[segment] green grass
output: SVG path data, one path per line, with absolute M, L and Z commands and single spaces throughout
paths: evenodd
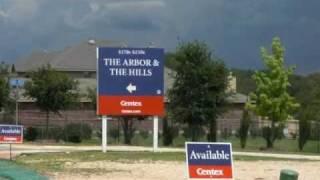
M 300 151 L 298 147 L 298 141 L 293 139 L 284 139 L 276 140 L 273 149 L 265 150 L 266 144 L 265 146 L 265 141 L 264 139 L 260 137 L 254 138 L 248 138 L 247 143 L 246 149 L 242 149 L 240 146 L 240 142 L 239 138 L 231 137 L 233 138 L 227 138 L 229 139 L 223 141 L 227 142 L 231 142 L 234 151 L 261 151 L 261 149 L 264 149 L 263 152 L 285 153 L 304 154 L 319 154 L 320 148 L 320 141 L 308 141 L 303 150 L 304 151 Z
M 252 138 L 252 137 L 248 138 L 245 150 L 240 147 L 240 142 L 239 138 L 235 137 L 230 137 L 226 139 L 220 139 L 221 142 L 231 142 L 234 151 L 242 151 L 259 152 L 282 153 L 306 154 L 320 154 L 320 141 L 309 140 L 301 152 L 298 148 L 298 141 L 293 139 L 286 139 L 284 138 L 280 140 L 276 140 L 273 149 L 266 150 L 265 147 L 266 147 L 265 140 L 261 137 Z M 135 134 L 132 140 L 132 145 L 141 146 L 152 147 L 152 134 L 145 138 L 139 134 Z M 96 145 L 101 146 L 101 139 L 97 138 L 87 140 L 83 140 L 82 143 L 52 143 L 49 145 L 67 145 L 74 146 L 74 145 L 85 146 Z M 184 143 L 189 140 L 181 136 L 177 136 L 173 141 L 173 145 L 169 147 L 179 147 L 184 148 Z M 123 145 L 123 138 L 121 135 L 120 139 L 115 139 L 111 137 L 108 137 L 108 145 Z M 163 148 L 162 139 L 162 135 L 159 138 L 159 146 Z M 204 137 L 199 141 L 206 141 Z

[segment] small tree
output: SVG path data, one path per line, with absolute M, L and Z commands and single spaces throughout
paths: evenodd
M 250 128 L 251 118 L 249 112 L 246 110 L 244 110 L 243 113 L 240 123 L 240 127 L 239 132 L 241 148 L 245 148 L 248 134 L 249 126 Z
M 35 99 L 36 104 L 40 109 L 46 113 L 46 136 L 48 139 L 49 117 L 49 113 L 51 112 L 59 114 L 59 111 L 67 108 L 73 103 L 77 101 L 78 94 L 77 87 L 77 82 L 65 74 L 54 70 L 48 65 L 40 68 L 36 71 L 30 73 L 31 81 L 28 81 L 25 85 L 26 95 L 30 97 Z
M 216 128 L 217 130 L 216 120 L 218 116 L 222 111 L 222 107 L 225 101 L 225 91 L 227 84 L 228 71 L 223 63 L 213 56 L 206 44 L 196 41 L 189 43 L 183 44 L 179 46 L 174 56 L 176 62 L 173 88 L 169 92 L 169 98 L 170 102 L 169 106 L 169 110 L 174 120 L 181 123 L 186 123 L 192 131 L 191 136 L 192 141 L 198 140 L 200 135 L 200 131 L 203 125 L 207 125 L 209 128 L 208 141 L 216 141 Z
M 95 109 L 96 111 L 97 106 L 96 108 L 97 104 L 97 89 L 95 88 L 87 88 L 87 99 L 88 97 L 91 101 L 93 109 Z
M 124 135 L 124 143 L 130 145 L 131 143 L 132 137 L 133 139 L 134 132 L 135 130 L 133 125 L 134 119 L 135 118 L 128 116 L 124 116 L 126 117 L 120 117 L 120 120 Z
M 257 86 L 256 91 L 250 94 L 250 100 L 247 104 L 247 108 L 251 109 L 258 115 L 263 117 L 267 117 L 271 124 L 270 130 L 265 139 L 267 143 L 267 148 L 273 148 L 273 143 L 277 137 L 277 130 L 276 126 L 280 123 L 288 119 L 289 115 L 300 105 L 296 103 L 294 98 L 290 96 L 287 90 L 290 85 L 288 78 L 293 72 L 293 68 L 286 68 L 284 64 L 284 49 L 279 38 L 274 38 L 272 44 L 272 51 L 270 55 L 265 48 L 261 49 L 262 58 L 266 67 L 265 71 L 258 71 L 254 74 L 253 78 Z
M 310 121 L 315 118 L 315 114 L 317 114 L 312 110 L 315 110 L 311 107 L 306 107 L 308 108 L 304 108 L 304 111 L 300 112 L 298 116 L 299 120 L 299 134 L 298 139 L 299 147 L 300 151 L 302 151 L 310 136 L 311 127 L 310 125 Z
M 9 88 L 8 83 L 5 78 L 5 77 L 0 75 L 0 111 L 6 106 L 9 100 Z
M 8 123 L 8 120 L 12 118 L 13 109 L 11 108 L 12 106 L 12 100 L 9 95 L 10 89 L 9 91 L 8 74 L 8 65 L 7 65 L 3 62 L 1 62 L 0 67 L 0 112 L 4 110 L 3 119 L 2 118 L 3 123 Z

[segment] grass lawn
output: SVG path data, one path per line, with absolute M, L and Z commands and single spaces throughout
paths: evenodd
M 320 150 L 320 141 L 315 141 L 309 140 L 302 151 L 299 150 L 298 146 L 298 142 L 297 140 L 289 139 L 282 139 L 280 140 L 276 140 L 274 144 L 274 148 L 270 150 L 266 150 L 269 152 L 283 153 L 287 153 L 312 154 L 319 154 Z M 239 138 L 231 137 L 233 138 L 227 138 L 229 139 L 223 141 L 227 142 L 231 142 L 233 147 L 234 152 L 235 151 L 261 151 L 261 148 L 263 148 L 266 146 L 265 141 L 264 139 L 260 137 L 254 138 L 249 138 L 247 141 L 247 145 L 245 149 L 241 149 L 240 145 L 240 141 Z
M 266 145 L 265 140 L 261 137 L 252 138 L 252 137 L 248 138 L 246 148 L 242 149 L 240 146 L 240 142 L 239 138 L 235 137 L 231 137 L 226 139 L 221 139 L 218 141 L 225 142 L 231 142 L 234 151 L 245 151 L 258 152 L 283 153 L 306 154 L 320 154 L 320 141 L 309 140 L 301 152 L 298 148 L 298 141 L 293 139 L 286 139 L 284 138 L 280 140 L 276 140 L 273 149 L 265 149 Z M 146 136 L 148 137 L 143 137 L 139 134 L 135 134 L 132 140 L 132 145 L 137 146 L 143 146 L 152 147 L 152 135 Z M 100 146 L 102 141 L 98 138 L 88 140 L 84 140 L 80 143 L 51 143 L 51 145 L 77 145 L 82 146 L 95 145 Z M 173 141 L 173 145 L 170 147 L 179 147 L 184 148 L 184 143 L 189 140 L 181 136 L 177 136 Z M 108 137 L 108 145 L 123 145 L 123 137 L 120 137 L 120 139 L 115 139 L 111 137 Z M 162 143 L 162 136 L 159 136 L 159 146 L 164 147 Z M 206 141 L 206 138 L 201 138 L 200 141 Z
M 185 154 L 178 152 L 163 153 L 143 152 L 110 152 L 104 153 L 97 151 L 88 151 L 86 152 L 81 152 L 59 153 L 48 153 L 30 154 L 26 154 L 18 156 L 15 161 L 19 164 L 42 173 L 55 172 L 64 171 L 64 166 L 68 163 L 86 162 L 103 161 L 115 161 L 125 163 L 130 163 L 142 161 L 148 162 L 161 161 L 178 161 L 185 162 Z M 234 161 L 259 161 L 261 160 L 266 161 L 270 160 L 277 161 L 286 161 L 290 160 L 295 161 L 301 161 L 303 160 L 298 160 L 282 158 L 258 157 L 238 156 L 234 156 Z

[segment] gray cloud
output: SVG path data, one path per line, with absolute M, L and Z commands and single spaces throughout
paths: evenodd
M 320 37 L 320 13 L 318 9 L 320 1 L 312 0 L 305 2 L 298 0 L 203 0 L 199 1 L 195 0 L 120 0 L 23 0 L 1 0 L 0 5 L 0 58 L 13 62 L 17 57 L 24 56 L 36 49 L 56 50 L 94 37 L 97 38 L 124 41 L 133 46 L 144 46 L 153 41 L 158 46 L 173 51 L 179 41 L 187 41 L 196 39 L 205 41 L 215 52 L 219 56 L 223 58 L 227 65 L 232 67 L 249 68 L 258 68 L 262 66 L 259 49 L 262 46 L 269 46 L 272 37 L 278 36 L 282 39 L 286 49 L 287 64 L 297 64 L 297 72 L 307 72 L 319 70 L 320 64 L 320 52 L 317 47 L 317 37 Z

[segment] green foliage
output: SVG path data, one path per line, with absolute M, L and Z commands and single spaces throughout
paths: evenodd
M 251 118 L 249 112 L 246 110 L 244 110 L 243 113 L 240 123 L 240 127 L 239 132 L 241 148 L 245 148 L 246 144 L 246 142 L 248 134 L 249 126 L 250 128 Z
M 227 84 L 228 71 L 223 63 L 216 58 L 214 58 L 206 44 L 197 41 L 189 43 L 183 44 L 178 47 L 174 57 L 176 62 L 175 73 L 174 77 L 175 81 L 172 89 L 169 90 L 168 96 L 170 101 L 169 110 L 172 115 L 172 119 L 173 119 L 180 123 L 186 123 L 191 128 L 195 130 L 204 125 L 208 125 L 209 129 L 209 137 L 210 141 L 216 141 L 216 120 L 218 115 L 222 113 L 222 107 L 225 102 L 225 91 Z M 194 132 L 191 138 L 194 142 L 198 138 Z
M 57 142 L 62 139 L 64 138 L 64 136 L 63 132 L 64 132 L 62 127 L 58 126 L 53 126 L 55 127 L 50 127 L 49 132 L 49 138 L 52 139 L 53 139 Z
M 59 111 L 67 108 L 77 101 L 78 95 L 77 87 L 78 83 L 64 73 L 58 72 L 54 70 L 49 66 L 44 66 L 40 68 L 36 71 L 30 73 L 31 81 L 28 81 L 25 85 L 26 95 L 36 100 L 36 105 L 43 111 L 47 112 L 46 127 L 46 132 L 48 137 L 49 117 L 49 112 L 59 113 Z
M 92 134 L 92 130 L 90 126 L 88 124 L 78 123 L 69 123 L 71 124 L 67 124 L 64 129 L 64 140 L 70 142 L 76 143 L 80 143 L 83 139 L 90 139 Z
M 312 110 L 308 109 L 304 110 L 299 116 L 299 136 L 298 141 L 299 145 L 299 149 L 302 151 L 305 145 L 309 139 L 311 134 L 310 132 L 311 130 L 311 126 L 310 121 L 312 120 L 313 116 L 314 115 Z
M 299 105 L 292 96 L 290 96 L 288 92 L 288 88 L 290 85 L 289 80 L 289 76 L 293 73 L 293 68 L 286 68 L 284 64 L 284 49 L 279 38 L 274 38 L 272 44 L 272 51 L 270 55 L 265 48 L 261 49 L 262 58 L 266 67 L 265 71 L 258 71 L 254 74 L 253 78 L 257 86 L 256 91 L 250 94 L 250 100 L 247 104 L 247 108 L 254 111 L 258 115 L 263 117 L 267 117 L 271 122 L 271 130 L 266 134 L 270 135 L 267 141 L 268 148 L 273 147 L 273 142 L 276 138 L 275 129 L 274 131 L 275 124 L 285 121 L 293 112 L 293 111 L 299 107 Z
M 141 130 L 140 129 L 139 134 L 143 139 L 147 139 L 149 136 L 149 131 L 147 130 Z
M 113 128 L 109 130 L 108 131 L 108 135 L 114 139 L 118 139 L 120 136 L 120 132 L 118 128 Z M 101 134 L 99 134 L 99 138 L 101 138 Z
M 129 116 L 127 117 L 121 117 L 120 120 L 121 125 L 123 130 L 124 136 L 124 144 L 130 145 L 131 143 L 131 141 L 134 135 L 135 129 L 133 125 L 133 118 Z
M 169 68 L 174 70 L 178 67 L 178 63 L 175 57 L 175 54 L 173 53 L 166 53 L 165 56 L 165 66 Z
M 32 127 L 28 127 L 25 132 L 24 135 L 24 139 L 28 141 L 35 141 L 38 137 L 39 133 L 37 128 Z
M 2 76 L 0 76 L 0 110 L 6 106 L 9 100 L 9 88 L 8 83 L 4 77 Z
M 179 129 L 177 127 L 171 126 L 169 125 L 168 120 L 169 119 L 165 118 L 163 120 L 163 145 L 166 146 L 172 145 L 173 141 L 173 139 L 179 135 Z
M 178 147 L 184 147 L 186 140 L 187 139 L 183 136 L 179 136 L 181 135 L 178 136 L 173 139 L 173 146 Z
M 198 139 L 200 139 L 206 135 L 204 128 L 201 126 L 196 126 L 195 128 L 189 127 L 187 127 L 183 128 L 183 134 L 182 134 L 186 139 L 190 139 L 194 136 Z
M 9 85 L 7 81 L 8 69 L 9 66 L 3 62 L 1 62 L 0 67 L 0 111 L 5 107 L 10 99 L 9 96 Z
M 98 108 L 96 107 L 97 105 L 97 98 L 96 100 L 97 94 L 97 89 L 95 88 L 87 88 L 87 97 L 91 100 L 93 109 L 94 109 Z

